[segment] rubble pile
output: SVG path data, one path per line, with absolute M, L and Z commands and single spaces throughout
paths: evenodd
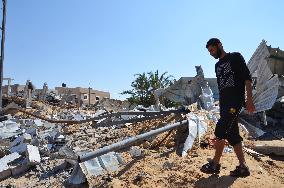
M 129 185 L 141 187 L 151 187 L 155 185 L 166 187 L 178 187 L 184 183 L 191 188 L 198 180 L 204 176 L 198 169 L 198 165 L 205 162 L 209 154 L 213 152 L 214 140 L 213 132 L 218 116 L 218 108 L 209 111 L 205 110 L 199 110 L 196 103 L 188 107 L 191 113 L 178 114 L 170 113 L 165 116 L 157 117 L 143 121 L 138 120 L 148 115 L 128 115 L 112 116 L 110 112 L 117 108 L 102 109 L 95 111 L 89 110 L 67 109 L 57 106 L 52 106 L 43 102 L 33 101 L 27 110 L 30 114 L 34 114 L 49 119 L 83 121 L 90 118 L 105 117 L 97 120 L 74 124 L 53 123 L 28 115 L 24 112 L 15 112 L 6 116 L 6 120 L 0 122 L 0 135 L 1 185 L 21 187 L 23 182 L 29 187 L 61 187 L 79 183 L 83 186 L 127 187 Z M 184 120 L 191 122 L 186 126 L 171 130 L 152 137 L 148 137 L 128 147 L 96 157 L 81 163 L 76 163 L 73 157 L 80 156 L 128 139 L 163 127 Z M 129 113 L 159 113 L 148 107 L 146 112 L 137 111 L 140 107 L 133 111 L 123 111 Z M 248 147 L 256 151 L 262 152 L 250 140 L 245 142 Z M 118 121 L 124 121 L 137 118 L 133 123 L 110 123 Z M 233 155 L 231 146 L 227 146 L 224 152 Z M 248 134 L 242 130 L 243 135 Z M 196 133 L 198 126 L 200 130 Z M 204 122 L 199 124 L 196 122 Z
M 16 112 L 12 115 L 8 115 L 7 120 L 0 123 L 1 151 L 1 180 L 14 177 L 23 174 L 27 175 L 31 173 L 39 179 L 50 176 L 51 174 L 55 175 L 60 165 L 63 169 L 62 174 L 70 176 L 71 171 L 64 171 L 63 165 L 67 169 L 64 161 L 60 155 L 60 149 L 65 147 L 72 148 L 72 151 L 77 153 L 91 151 L 120 141 L 126 138 L 147 132 L 152 129 L 155 129 L 167 124 L 182 120 L 184 117 L 172 114 L 161 118 L 135 123 L 129 123 L 110 126 L 97 126 L 98 121 L 69 125 L 51 123 L 28 115 L 23 112 Z M 39 102 L 32 101 L 31 108 L 27 109 L 30 114 L 34 114 L 48 119 L 69 120 L 75 119 L 80 121 L 89 118 L 95 117 L 107 111 L 99 110 L 95 112 L 84 110 L 80 110 L 63 109 L 57 106 L 52 106 Z M 172 135 L 168 136 L 167 140 L 162 140 L 168 133 L 163 133 L 157 137 L 150 138 L 137 145 L 139 151 L 146 153 L 145 151 L 161 145 L 158 141 L 163 141 L 165 146 L 169 148 L 174 147 L 176 138 L 176 130 Z M 125 116 L 122 118 L 134 118 L 130 116 Z
M 129 111 L 129 110 L 134 108 L 135 106 L 135 104 L 131 105 L 128 101 L 124 101 L 113 99 L 112 99 L 105 98 L 101 100 L 95 105 L 94 105 L 96 109 L 104 109 L 108 111 L 116 111 L 114 112 L 121 111 Z

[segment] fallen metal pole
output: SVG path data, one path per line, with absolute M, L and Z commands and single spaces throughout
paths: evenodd
M 160 115 L 162 114 L 167 115 L 173 113 L 178 113 L 187 112 L 187 110 L 185 109 L 179 109 L 177 110 L 164 111 L 144 112 L 127 112 L 129 111 L 124 112 L 120 112 L 114 113 L 103 115 L 96 117 L 84 120 L 80 120 L 83 121 L 94 121 L 99 120 L 104 118 L 117 117 L 121 116 L 122 115 L 136 115 L 151 116 Z
M 93 126 L 97 126 L 95 127 L 99 126 L 109 126 L 121 124 L 131 123 L 136 122 L 134 123 L 138 122 L 142 122 L 143 121 L 156 119 L 161 118 L 169 115 L 167 114 L 158 114 L 160 115 L 153 116 L 149 116 L 138 118 L 134 118 L 126 120 L 115 121 L 107 122 L 98 123 Z
M 116 151 L 118 150 L 126 147 L 132 145 L 137 142 L 153 136 L 155 136 L 159 134 L 167 131 L 172 130 L 180 126 L 183 126 L 188 124 L 188 122 L 187 120 L 183 120 L 183 121 L 173 124 L 167 125 L 161 128 L 153 130 L 143 134 L 132 137 L 127 139 L 99 149 L 93 152 L 88 153 L 84 154 L 78 156 L 78 159 L 77 159 L 79 163 L 84 162 L 97 157 L 105 154 L 112 151 Z
M 43 120 L 52 123 L 60 123 L 69 125 L 72 124 L 80 124 L 98 120 L 105 118 L 115 117 L 116 116 L 118 117 L 122 115 L 141 115 L 146 116 L 141 118 L 136 118 L 133 120 L 126 120 L 118 121 L 112 124 L 112 125 L 116 124 L 120 124 L 130 122 L 134 122 L 145 121 L 145 120 L 158 118 L 158 116 L 162 117 L 163 116 L 168 115 L 172 113 L 184 113 L 182 112 L 188 113 L 188 110 L 184 109 L 172 110 L 168 111 L 152 112 L 119 112 L 111 114 L 104 115 L 100 115 L 97 117 L 87 119 L 83 120 L 59 120 L 49 119 L 39 115 L 37 115 L 19 107 L 12 107 L 8 109 L 11 110 L 16 110 L 29 115 Z M 127 122 L 122 122 L 125 121 Z

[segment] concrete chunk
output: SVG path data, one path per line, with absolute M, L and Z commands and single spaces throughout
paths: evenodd
M 10 147 L 13 147 L 20 144 L 21 143 L 22 143 L 24 138 L 21 136 L 17 137 L 17 138 L 13 140 L 14 141 L 10 143 Z
M 27 164 L 22 164 L 24 165 L 19 165 L 15 167 L 11 168 L 11 174 L 12 176 L 16 176 L 22 174 L 27 171 L 31 168 L 31 166 Z
M 27 149 L 27 144 L 26 143 L 22 143 L 22 144 L 15 146 L 9 149 L 9 150 L 11 153 L 16 152 L 21 154 L 25 152 Z
M 35 119 L 34 122 L 35 123 L 37 127 L 39 127 L 43 126 L 43 122 L 39 119 Z
M 20 129 L 20 125 L 12 121 L 9 120 L 2 122 L 0 122 L 0 139 L 4 139 L 12 137 L 17 135 L 21 133 L 22 132 L 18 129 Z
M 142 150 L 137 146 L 132 146 L 129 151 L 130 155 L 134 158 L 136 157 L 140 157 L 142 154 Z
M 83 162 L 85 163 L 83 163 L 79 165 L 82 167 L 82 164 L 83 164 L 86 170 L 87 170 L 87 174 L 85 175 L 92 176 L 97 176 L 103 174 L 105 171 L 101 166 L 99 162 L 98 158 L 95 158 L 90 160 Z
M 39 164 L 41 159 L 40 156 L 38 147 L 31 145 L 27 145 L 27 149 L 26 154 L 29 164 L 34 164 L 32 165 Z
M 33 137 L 37 135 L 37 129 L 35 128 L 30 128 L 26 130 L 25 133 L 29 134 Z
M 99 157 L 98 158 L 99 161 L 102 167 L 108 171 L 114 171 L 118 170 L 120 164 L 115 154 L 115 152 L 110 152 L 110 153 L 103 155 Z
M 258 152 L 264 154 L 273 154 L 277 155 L 284 156 L 284 141 L 278 140 L 275 140 L 271 141 L 256 141 L 253 149 Z
M 9 163 L 10 163 L 15 160 L 21 157 L 17 152 L 13 152 L 15 153 L 12 153 L 8 155 L 7 155 L 0 159 L 0 180 L 2 180 L 12 175 L 12 171 L 10 170 Z
M 7 155 L 0 159 L 0 171 L 5 170 L 6 166 L 5 165 L 9 166 L 8 165 L 8 163 L 9 163 L 15 160 L 16 159 L 20 158 L 22 156 L 18 154 L 20 153 L 15 152 L 13 153 L 12 153 L 8 155 Z
M 32 136 L 30 134 L 26 133 L 25 133 L 21 136 L 24 138 L 23 141 L 25 143 L 30 143 L 32 139 Z

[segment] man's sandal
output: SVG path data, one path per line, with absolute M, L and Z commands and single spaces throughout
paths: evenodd
M 202 166 L 200 170 L 201 170 L 201 172 L 209 174 L 219 174 L 220 172 L 220 164 L 216 164 L 212 161 L 210 161 L 210 162 Z
M 235 170 L 234 171 L 230 171 L 230 176 L 237 177 L 246 177 L 250 175 L 250 172 L 248 167 L 244 166 L 237 166 Z

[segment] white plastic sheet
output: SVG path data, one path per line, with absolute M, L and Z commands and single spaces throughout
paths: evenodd
M 203 117 L 198 116 L 194 115 L 196 114 L 191 113 L 187 114 L 188 124 L 188 129 L 189 133 L 187 138 L 184 144 L 184 146 L 182 152 L 182 156 L 184 156 L 188 153 L 186 152 L 191 149 L 196 138 L 196 137 L 201 138 L 207 131 L 207 126 L 205 122 Z

